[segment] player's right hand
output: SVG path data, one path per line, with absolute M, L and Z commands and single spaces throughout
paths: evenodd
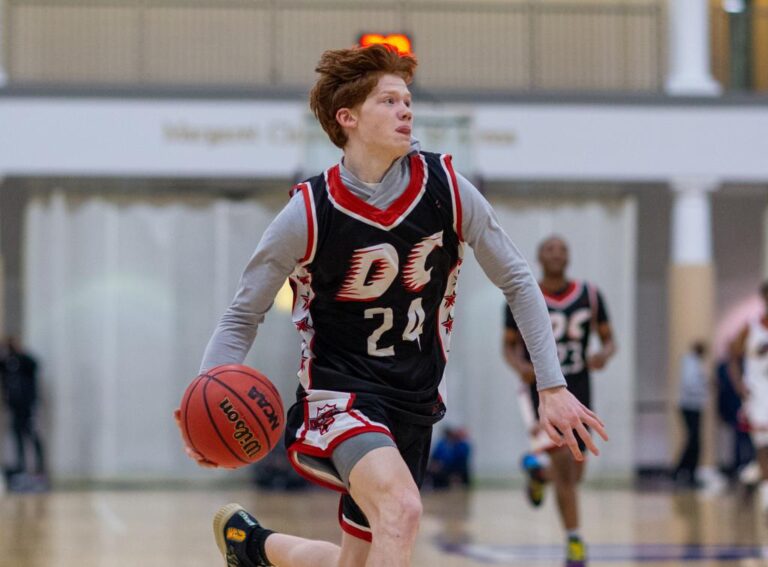
M 608 437 L 603 423 L 595 413 L 585 406 L 563 386 L 553 387 L 539 391 L 540 400 L 539 411 L 540 423 L 556 446 L 567 446 L 577 461 L 583 461 L 584 457 L 580 449 L 574 431 L 582 439 L 587 449 L 595 455 L 599 455 L 599 451 L 585 426 L 591 427 L 600 437 L 607 441 Z
M 182 434 L 182 438 L 184 445 L 185 453 L 200 466 L 204 468 L 218 468 L 218 465 L 206 459 L 199 453 L 189 446 L 184 439 Z M 180 409 L 176 409 L 174 412 L 174 419 L 181 433 L 181 424 Z

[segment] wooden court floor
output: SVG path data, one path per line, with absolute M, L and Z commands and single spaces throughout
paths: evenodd
M 0 496 L 0 567 L 220 567 L 224 564 L 217 552 L 210 531 L 211 516 L 220 505 L 236 500 L 254 511 L 267 527 L 309 537 L 339 540 L 339 531 L 336 523 L 337 497 L 327 492 L 273 493 L 243 487 L 232 490 L 216 489 L 55 491 L 47 494 L 7 494 Z M 586 488 L 583 498 L 584 529 L 594 567 L 662 566 L 719 567 L 768 566 L 768 534 L 766 516 L 759 511 L 750 497 L 737 493 L 710 495 L 691 492 L 646 492 Z M 530 508 L 519 488 L 426 493 L 423 525 L 413 566 L 468 567 L 489 565 L 515 567 L 561 567 L 562 539 L 551 493 L 540 510 Z

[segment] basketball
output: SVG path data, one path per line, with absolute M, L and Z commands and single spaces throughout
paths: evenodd
M 244 365 L 221 365 L 198 376 L 187 388 L 180 406 L 180 423 L 183 436 L 187 444 L 205 458 L 221 467 L 234 469 L 262 460 L 277 444 L 284 429 L 284 409 L 280 395 L 269 379 L 256 370 Z

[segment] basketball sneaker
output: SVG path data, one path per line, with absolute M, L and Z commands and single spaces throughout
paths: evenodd
M 259 551 L 253 551 L 259 546 L 247 545 L 255 538 L 263 537 L 262 542 L 272 532 L 262 527 L 256 519 L 238 504 L 228 504 L 220 509 L 214 516 L 213 525 L 214 534 L 218 548 L 225 559 L 227 567 L 273 567 Z
M 739 479 L 742 484 L 749 486 L 754 486 L 759 483 L 761 476 L 760 467 L 756 461 L 752 461 L 742 468 L 739 474 Z
M 540 507 L 544 499 L 545 487 L 544 467 L 538 457 L 532 453 L 528 453 L 523 456 L 521 464 L 528 478 L 526 488 L 526 493 L 531 504 L 535 507 Z
M 578 537 L 569 537 L 567 549 L 566 567 L 586 567 L 586 547 L 582 539 Z

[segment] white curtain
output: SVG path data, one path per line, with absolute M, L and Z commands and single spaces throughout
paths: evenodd
M 271 218 L 282 202 L 231 202 L 223 200 L 172 201 L 109 197 L 79 199 L 59 193 L 50 198 L 34 200 L 28 207 L 24 246 L 25 270 L 25 333 L 28 344 L 41 355 L 44 373 L 46 438 L 53 472 L 61 477 L 113 478 L 211 476 L 195 467 L 184 455 L 172 415 L 188 382 L 196 375 L 206 342 L 233 294 L 242 269 Z M 275 380 L 287 400 L 292 394 L 298 348 L 289 316 L 273 309 L 260 331 L 261 339 L 247 361 Z
M 581 198 L 532 198 L 492 196 L 490 200 L 504 228 L 527 259 L 537 277 L 540 273 L 536 258 L 537 245 L 545 237 L 554 233 L 562 235 L 570 245 L 571 263 L 568 272 L 571 277 L 592 281 L 602 290 L 620 350 L 604 371 L 596 373 L 593 378 L 593 405 L 608 427 L 611 441 L 603 447 L 603 454 L 589 463 L 589 474 L 598 477 L 629 478 L 634 468 L 633 447 L 635 351 L 634 336 L 636 231 L 635 226 L 636 208 L 634 199 L 619 197 Z M 504 298 L 500 291 L 490 283 L 472 256 L 468 254 L 459 285 L 455 334 L 447 375 L 449 382 L 449 409 L 446 423 L 467 427 L 474 440 L 477 471 L 484 476 L 505 478 L 518 473 L 520 457 L 527 445 L 515 395 L 518 379 L 505 363 L 501 354 Z
M 24 247 L 25 301 L 25 340 L 40 356 L 44 371 L 46 435 L 54 473 L 61 477 L 116 478 L 209 478 L 218 474 L 199 470 L 185 457 L 171 416 L 187 384 L 195 376 L 207 339 L 234 292 L 240 273 L 266 226 L 286 200 L 281 196 L 236 202 L 208 199 L 178 198 L 174 200 L 104 196 L 86 198 L 62 193 L 32 201 L 27 211 Z M 595 405 L 610 429 L 612 440 L 590 467 L 593 474 L 628 476 L 632 467 L 634 280 L 635 251 L 634 202 L 629 199 L 491 199 L 503 224 L 527 258 L 533 262 L 538 241 L 554 231 L 568 238 L 572 252 L 571 275 L 597 282 L 606 297 L 620 349 L 607 370 L 595 376 Z M 526 444 L 514 395 L 516 379 L 500 357 L 503 296 L 485 277 L 469 253 L 460 284 L 456 332 L 449 369 L 449 423 L 466 426 L 475 441 L 476 468 L 479 475 L 508 477 L 518 474 L 518 459 Z M 264 371 L 278 386 L 287 406 L 295 395 L 298 340 L 288 313 L 273 307 L 246 362 Z

